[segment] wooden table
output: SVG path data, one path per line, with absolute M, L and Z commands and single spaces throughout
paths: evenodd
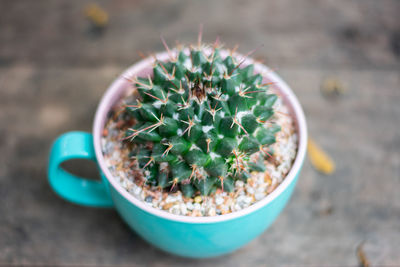
M 372 265 L 400 266 L 400 2 L 395 0 L 346 0 L 324 1 L 301 0 L 259 1 L 143 1 L 102 1 L 96 2 L 109 13 L 109 22 L 103 33 L 94 33 L 83 13 L 88 1 L 0 0 L 0 265 L 55 266 L 125 266 L 130 265 L 173 266 L 359 266 L 355 248 L 363 242 L 364 255 Z M 159 35 L 163 35 L 172 46 L 177 39 L 187 43 L 196 41 L 198 26 L 202 21 L 205 25 L 204 39 L 211 42 L 219 34 L 228 47 L 240 44 L 239 51 L 244 53 L 264 43 L 255 55 L 277 71 L 293 88 L 304 107 L 311 135 L 335 160 L 338 170 L 331 176 L 320 175 L 306 162 L 295 193 L 288 206 L 273 225 L 255 241 L 231 255 L 209 260 L 187 260 L 168 255 L 150 246 L 128 229 L 114 210 L 86 208 L 67 203 L 54 194 L 47 183 L 46 170 L 49 148 L 53 139 L 64 131 L 75 130 L 90 131 L 96 106 L 105 89 L 121 71 L 140 58 L 137 51 L 147 52 L 163 50 Z M 321 82 L 326 78 L 338 79 L 347 91 L 336 99 L 325 98 L 320 92 Z M 97 177 L 95 166 L 79 161 L 68 163 L 66 168 L 83 176 Z

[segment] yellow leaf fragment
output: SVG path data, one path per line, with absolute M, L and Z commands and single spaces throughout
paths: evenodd
M 99 27 L 103 27 L 107 25 L 109 17 L 107 12 L 99 6 L 97 4 L 91 3 L 85 9 L 85 14 L 88 19 L 95 25 Z
M 311 162 L 311 163 L 316 170 L 324 174 L 328 175 L 333 173 L 335 169 L 335 164 L 331 157 L 324 152 L 321 147 L 320 147 L 310 138 L 309 137 L 307 149 L 308 149 L 308 156 Z
M 363 248 L 364 242 L 363 242 L 359 245 L 358 246 L 356 252 L 360 265 L 360 266 L 365 267 L 370 267 L 370 263 L 367 258 Z
M 345 93 L 346 91 L 346 89 L 339 79 L 332 77 L 331 77 L 323 80 L 321 86 L 321 91 L 323 95 L 328 97 L 339 96 Z

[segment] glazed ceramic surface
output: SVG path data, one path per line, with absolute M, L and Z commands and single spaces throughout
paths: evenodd
M 50 184 L 56 193 L 67 200 L 82 205 L 100 207 L 114 207 L 125 221 L 136 233 L 155 246 L 163 250 L 180 256 L 198 258 L 213 257 L 231 252 L 241 247 L 262 233 L 277 217 L 287 203 L 295 187 L 306 153 L 307 131 L 305 118 L 301 107 L 295 95 L 286 83 L 275 73 L 262 64 L 254 63 L 251 59 L 246 60 L 243 66 L 251 63 L 255 64 L 255 71 L 263 74 L 268 82 L 275 82 L 274 87 L 278 90 L 294 119 L 298 137 L 298 151 L 291 170 L 281 184 L 267 197 L 245 209 L 228 214 L 210 217 L 191 217 L 172 214 L 162 210 L 155 209 L 132 196 L 117 182 L 106 166 L 101 149 L 101 133 L 107 119 L 107 114 L 114 104 L 123 97 L 131 87 L 130 83 L 122 77 L 137 75 L 146 75 L 152 72 L 153 59 L 149 58 L 139 62 L 131 67 L 112 83 L 101 100 L 96 113 L 93 128 L 93 134 L 82 132 L 70 132 L 60 136 L 54 143 L 50 154 L 48 174 Z M 98 163 L 102 177 L 101 181 L 88 180 L 73 175 L 63 170 L 60 166 L 62 162 L 74 158 L 83 158 L 92 160 Z M 168 53 L 159 53 L 156 58 L 167 61 Z M 240 59 L 242 55 L 235 55 Z

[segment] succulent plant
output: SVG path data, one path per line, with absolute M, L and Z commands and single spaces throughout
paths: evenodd
M 181 47 L 171 51 L 165 45 L 169 55 L 169 60 L 162 62 L 156 59 L 153 68 L 153 74 L 147 77 L 135 77 L 130 80 L 136 88 L 138 93 L 137 97 L 132 103 L 127 103 L 125 111 L 128 115 L 134 117 L 137 123 L 127 130 L 125 141 L 136 143 L 132 148 L 131 155 L 143 171 L 147 183 L 162 188 L 180 189 L 187 198 L 200 191 L 201 195 L 208 195 L 219 187 L 228 192 L 233 190 L 235 179 L 247 180 L 251 171 L 265 171 L 263 159 L 273 153 L 268 147 L 275 142 L 275 134 L 281 127 L 270 120 L 274 112 L 273 105 L 277 99 L 277 95 L 268 92 L 270 83 L 263 83 L 263 75 L 254 73 L 254 65 L 241 66 L 244 61 L 237 62 L 232 54 L 222 58 L 221 48 L 217 41 L 214 45 L 204 45 L 199 42 L 197 46 Z M 261 152 L 258 157 L 251 157 L 253 153 Z

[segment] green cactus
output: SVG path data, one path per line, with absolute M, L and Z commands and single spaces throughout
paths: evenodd
M 206 53 L 205 44 L 194 47 L 177 49 L 175 54 L 171 53 L 168 62 L 156 61 L 153 68 L 153 75 L 146 78 L 140 77 L 131 80 L 139 95 L 135 101 L 126 105 L 126 113 L 135 118 L 137 122 L 134 127 L 127 130 L 125 139 L 137 144 L 130 154 L 137 160 L 139 167 L 143 169 L 147 183 L 162 188 L 179 188 L 187 198 L 199 191 L 203 195 L 208 195 L 219 187 L 228 192 L 233 191 L 235 179 L 247 180 L 250 171 L 265 171 L 261 156 L 257 162 L 250 161 L 250 155 L 261 150 L 266 157 L 270 155 L 266 150 L 275 140 L 275 134 L 281 127 L 269 120 L 274 113 L 273 105 L 277 99 L 276 94 L 268 94 L 269 83 L 263 85 L 263 77 L 259 74 L 255 74 L 253 65 L 243 66 L 230 55 L 222 58 L 219 45 L 214 45 L 211 53 Z

